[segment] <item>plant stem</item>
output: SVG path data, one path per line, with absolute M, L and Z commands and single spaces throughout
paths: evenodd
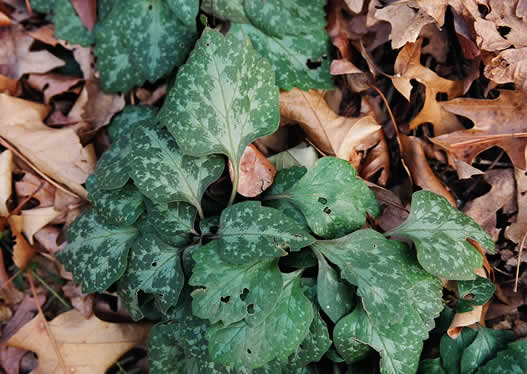
M 53 294 L 53 296 L 57 298 L 63 305 L 69 309 L 74 309 L 69 305 L 66 300 L 65 300 L 51 287 L 35 272 L 31 269 L 31 273 L 49 292 Z
M 204 213 L 201 205 L 199 202 L 194 206 L 196 206 L 200 220 L 203 220 L 205 218 L 204 215 Z
M 228 205 L 228 207 L 232 205 L 235 199 L 239 182 L 239 161 L 238 163 L 235 167 L 233 162 L 234 177 L 233 184 L 233 185 L 229 201 L 227 207 Z

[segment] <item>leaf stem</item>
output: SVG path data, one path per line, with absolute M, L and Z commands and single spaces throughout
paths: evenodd
M 233 185 L 231 193 L 228 204 L 228 207 L 232 205 L 235 199 L 237 192 L 239 181 L 239 160 L 235 166 L 233 162 L 233 169 L 234 173 L 233 180 Z
M 201 203 L 198 202 L 195 206 L 197 208 L 198 214 L 200 218 L 200 220 L 202 220 L 206 217 L 204 217 L 204 213 L 202 208 Z M 195 234 L 198 235 L 197 232 L 194 231 Z
M 35 278 L 56 298 L 66 307 L 71 310 L 72 309 L 73 309 L 60 295 L 39 276 L 32 268 L 30 271 Z

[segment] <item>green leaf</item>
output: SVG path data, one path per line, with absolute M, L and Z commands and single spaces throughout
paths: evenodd
M 174 136 L 183 153 L 195 156 L 200 156 L 217 153 L 225 154 L 233 163 L 237 175 L 241 156 L 247 145 L 258 138 L 276 132 L 279 124 L 279 90 L 274 84 L 274 76 L 267 61 L 260 59 L 248 43 L 235 40 L 232 36 L 225 37 L 218 32 L 206 28 L 197 43 L 186 64 L 179 69 L 174 87 L 170 91 L 159 115 L 160 120 Z
M 235 23 L 231 25 L 228 35 L 232 35 L 240 41 L 249 39 L 257 52 L 269 60 L 276 75 L 276 83 L 281 89 L 290 90 L 295 87 L 305 90 L 312 89 L 333 89 L 332 77 L 330 73 L 330 66 L 329 51 L 330 43 L 328 34 L 325 27 L 310 33 L 299 35 L 285 35 L 280 37 L 268 35 L 251 25 Z
M 314 167 L 310 170 L 289 189 L 281 193 L 268 195 L 266 199 L 285 199 L 293 204 L 302 211 L 312 231 L 323 238 L 333 238 L 345 235 L 359 228 L 366 220 L 366 214 L 376 217 L 379 213 L 379 207 L 373 193 L 360 178 L 356 177 L 356 171 L 350 163 L 344 160 L 331 157 L 325 157 L 318 160 Z
M 326 4 L 326 0 L 244 0 L 244 6 L 246 14 L 253 25 L 265 33 L 269 35 L 281 36 L 286 35 L 296 35 L 313 33 L 325 29 L 326 25 L 325 13 L 323 8 Z
M 496 289 L 494 283 L 489 279 L 477 276 L 475 280 L 462 281 L 458 281 L 459 300 L 456 304 L 456 312 L 461 313 L 472 311 L 474 306 L 483 305 L 489 301 L 493 295 Z
M 159 323 L 154 325 L 150 333 L 148 341 L 148 359 L 149 369 L 151 374 L 159 374 L 172 373 L 176 374 L 190 373 L 194 371 L 183 371 L 192 367 L 189 362 L 185 359 L 185 355 L 182 349 L 179 345 L 175 333 L 176 327 L 170 323 Z
M 443 366 L 449 374 L 460 374 L 460 364 L 464 350 L 473 342 L 477 334 L 477 330 L 469 328 L 464 328 L 455 340 L 445 334 L 441 339 L 440 344 L 440 352 Z
M 139 191 L 132 183 L 128 183 L 123 187 L 119 189 L 109 190 L 101 190 L 96 187 L 96 174 L 89 176 L 86 182 L 86 188 L 88 192 L 88 197 L 98 215 L 101 219 L 103 223 L 111 225 L 133 225 L 144 211 L 144 206 L 142 194 Z
M 472 343 L 465 349 L 461 357 L 460 370 L 461 374 L 471 374 L 484 365 L 488 361 L 496 356 L 497 352 L 505 348 L 506 344 L 514 340 L 515 336 L 512 332 L 489 329 L 480 326 L 476 337 Z
M 286 360 L 291 353 L 297 348 L 307 335 L 313 318 L 313 308 L 311 303 L 304 295 L 300 283 L 300 271 L 282 275 L 284 286 L 277 304 L 270 314 L 259 324 L 251 325 L 244 321 L 240 321 L 225 327 L 222 323 L 211 326 L 207 332 L 206 337 L 209 342 L 209 353 L 214 362 L 252 368 L 259 367 L 274 359 Z
M 244 23 L 251 23 L 245 14 L 244 4 L 244 0 L 203 0 L 201 6 L 202 10 L 207 13 L 223 20 L 229 20 L 233 22 Z
M 319 251 L 315 251 L 318 261 L 319 268 L 317 278 L 317 292 L 318 302 L 324 313 L 328 315 L 331 320 L 335 323 L 353 310 L 355 293 L 354 289 L 348 284 L 340 279 L 336 272 L 326 261 Z
M 179 201 L 187 202 L 197 208 L 201 215 L 201 200 L 204 192 L 209 185 L 219 178 L 224 168 L 224 160 L 218 156 L 201 157 L 199 158 L 183 155 L 179 149 L 174 138 L 165 130 L 152 122 L 142 126 L 138 126 L 134 132 L 133 137 L 132 151 L 128 158 L 131 166 L 130 174 L 140 191 L 155 203 Z
M 194 224 L 197 212 L 193 206 L 183 202 L 159 203 L 156 204 L 147 199 L 146 205 L 148 212 L 148 220 L 156 231 L 163 237 L 171 237 L 184 234 L 192 233 L 198 235 L 194 228 Z
M 451 205 L 445 198 L 428 191 L 423 190 L 413 194 L 410 215 L 404 223 L 387 234 L 399 236 L 412 240 L 416 246 L 418 259 L 421 266 L 431 274 L 450 280 L 470 280 L 475 279 L 474 270 L 482 267 L 482 255 L 466 240 L 470 238 L 477 241 L 490 252 L 494 253 L 494 243 L 487 233 L 474 221 Z
M 130 136 L 137 123 L 147 120 L 153 120 L 156 113 L 155 108 L 137 105 L 128 105 L 123 110 L 123 111 L 113 118 L 108 128 L 108 134 L 111 140 L 114 141 L 123 136 Z
M 316 257 L 310 248 L 305 248 L 297 252 L 292 252 L 285 256 L 280 258 L 279 265 L 281 265 L 296 269 L 304 269 L 316 266 L 317 265 L 317 261 Z
M 180 251 L 178 248 L 174 248 L 163 242 L 154 235 L 143 235 L 132 242 L 128 267 L 119 284 L 119 288 L 118 292 L 125 307 L 130 313 L 133 319 L 136 320 L 143 318 L 138 301 L 139 291 L 158 295 L 159 309 L 165 314 L 169 308 L 176 305 L 178 301 L 179 295 L 184 284 L 184 276 L 181 268 Z
M 315 242 L 315 238 L 308 234 L 301 225 L 278 210 L 262 206 L 256 201 L 246 201 L 227 208 L 221 214 L 218 244 L 221 258 L 225 261 L 236 264 L 242 264 L 257 260 L 271 259 L 285 255 L 287 250 L 292 251 L 297 251 Z
M 507 349 L 498 353 L 497 357 L 489 362 L 483 367 L 478 370 L 477 374 L 522 374 L 527 372 L 527 340 L 520 340 L 509 344 Z
M 212 324 L 221 321 L 226 325 L 245 319 L 252 323 L 262 319 L 269 314 L 279 299 L 282 286 L 282 279 L 276 261 L 256 261 L 241 265 L 237 265 L 226 262 L 220 257 L 217 242 L 213 240 L 195 252 L 193 256 L 195 263 L 192 276 L 189 280 L 189 284 L 195 286 L 203 286 L 192 293 L 193 300 L 192 305 L 194 315 L 204 319 L 209 319 Z
M 440 357 L 435 359 L 429 359 L 421 361 L 419 369 L 418 374 L 448 374 L 443 368 L 441 365 Z
M 97 66 L 100 73 L 100 82 L 104 90 L 113 92 L 120 91 L 125 92 L 136 86 L 141 86 L 146 80 L 153 82 L 170 72 L 173 68 L 182 64 L 192 46 L 197 35 L 195 24 L 187 24 L 189 17 L 196 18 L 198 7 L 198 0 L 175 1 L 137 0 L 119 0 L 96 29 L 96 44 Z
M 327 326 L 323 319 L 321 318 L 317 308 L 313 304 L 313 311 L 314 317 L 309 329 L 309 333 L 289 358 L 288 367 L 291 370 L 303 368 L 312 362 L 316 362 L 320 361 L 322 357 L 328 350 L 332 343 L 330 339 Z
M 67 232 L 67 247 L 56 255 L 59 261 L 70 271 L 74 274 L 74 280 L 82 285 L 83 293 L 102 292 L 122 276 L 126 268 L 130 242 L 136 237 L 138 230 L 132 226 L 111 226 L 102 224 L 97 221 L 94 210 L 89 210 L 81 215 L 72 223 Z
M 51 12 L 55 3 L 55 0 L 30 0 L 30 3 L 32 10 L 43 13 L 47 13 Z

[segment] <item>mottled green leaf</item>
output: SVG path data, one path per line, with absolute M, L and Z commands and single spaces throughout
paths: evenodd
M 101 190 L 96 187 L 96 174 L 89 176 L 86 182 L 86 188 L 88 192 L 88 198 L 92 204 L 95 211 L 103 223 L 111 225 L 133 225 L 144 211 L 143 196 L 136 187 L 130 182 L 120 189 L 108 190 Z
M 355 304 L 354 300 L 355 294 L 355 290 L 348 284 L 344 281 L 340 279 L 337 273 L 327 262 L 320 252 L 315 251 L 318 260 L 317 291 L 318 302 L 321 308 L 335 324 L 345 315 L 351 312 Z
M 244 6 L 246 14 L 253 25 L 268 35 L 273 35 L 277 36 L 307 34 L 313 33 L 325 29 L 326 25 L 325 13 L 323 8 L 326 4 L 326 0 L 244 0 Z
M 209 352 L 211 357 L 215 362 L 252 368 L 259 367 L 274 359 L 286 360 L 289 355 L 297 348 L 307 335 L 313 318 L 313 308 L 311 303 L 304 295 L 300 283 L 300 271 L 293 273 L 283 274 L 284 286 L 277 304 L 269 315 L 257 325 L 250 325 L 245 320 L 226 326 L 221 323 L 211 326 L 207 332 L 206 337 L 209 342 Z
M 479 327 L 477 335 L 473 341 L 464 351 L 461 358 L 460 367 L 460 373 L 465 374 L 471 374 L 484 365 L 488 361 L 495 357 L 498 351 L 505 349 L 507 344 L 514 340 L 515 336 L 511 331 L 507 331 L 495 330 L 482 327 Z
M 527 372 L 527 340 L 520 340 L 509 344 L 507 349 L 498 353 L 496 358 L 490 361 L 482 368 L 477 371 L 478 374 L 523 374 Z
M 72 223 L 67 232 L 67 245 L 65 249 L 58 253 L 57 257 L 67 270 L 72 272 L 75 281 L 82 284 L 83 293 L 102 292 L 122 276 L 126 268 L 129 249 L 131 241 L 136 237 L 138 230 L 132 226 L 110 226 L 97 222 L 94 210 L 89 210 L 81 215 Z
M 210 217 L 207 217 L 199 222 L 199 225 L 200 231 L 202 235 L 216 235 L 219 229 L 220 220 L 220 216 L 214 216 Z
M 244 0 L 203 0 L 201 5 L 201 9 L 205 12 L 209 14 L 224 20 L 230 20 L 231 22 L 246 23 L 251 23 L 245 14 L 244 4 Z
M 420 265 L 431 274 L 451 280 L 468 280 L 475 279 L 474 270 L 482 267 L 482 255 L 466 240 L 469 238 L 477 241 L 490 252 L 494 253 L 494 243 L 487 233 L 474 221 L 451 205 L 445 198 L 432 192 L 423 190 L 413 194 L 410 215 L 404 223 L 387 234 L 404 237 L 412 240 L 417 248 L 417 255 Z
M 185 201 L 197 208 L 201 213 L 201 199 L 206 188 L 220 176 L 224 167 L 224 161 L 220 156 L 196 157 L 182 155 L 173 137 L 164 129 L 151 122 L 142 126 L 138 126 L 133 134 L 132 152 L 129 156 L 130 174 L 140 191 L 155 203 L 164 202 Z
M 148 212 L 148 219 L 152 226 L 158 233 L 164 237 L 170 237 L 178 235 L 191 233 L 198 235 L 194 228 L 194 224 L 197 212 L 193 206 L 183 202 L 159 203 L 156 204 L 148 200 L 147 200 L 146 204 Z
M 279 90 L 274 84 L 274 76 L 267 61 L 260 59 L 248 43 L 239 41 L 230 36 L 225 37 L 218 32 L 206 28 L 197 43 L 186 64 L 179 69 L 174 87 L 170 91 L 159 115 L 161 122 L 166 125 L 175 138 L 183 153 L 195 156 L 201 156 L 214 153 L 224 153 L 233 163 L 237 173 L 240 158 L 247 145 L 258 138 L 272 133 L 277 130 L 279 123 Z
M 262 319 L 271 311 L 279 299 L 282 286 L 282 279 L 276 261 L 255 261 L 247 264 L 237 265 L 226 262 L 221 259 L 216 241 L 212 241 L 195 252 L 193 256 L 195 263 L 192 276 L 189 281 L 190 285 L 203 287 L 197 289 L 192 293 L 193 301 L 193 314 L 201 318 L 209 319 L 212 324 L 221 321 L 226 325 L 245 319 L 253 323 Z
M 178 374 L 191 373 L 194 371 L 184 371 L 193 367 L 186 362 L 185 355 L 182 348 L 178 345 L 178 341 L 175 335 L 175 331 L 176 327 L 170 323 L 159 323 L 154 325 L 150 333 L 148 341 L 148 357 L 149 369 L 151 374 L 162 374 L 169 373 Z
M 132 242 L 128 267 L 119 284 L 119 294 L 124 305 L 134 319 L 137 320 L 143 318 L 138 302 L 139 291 L 158 295 L 159 307 L 162 312 L 166 312 L 171 307 L 176 305 L 178 301 L 179 295 L 184 284 L 184 276 L 181 268 L 180 255 L 180 250 L 169 246 L 154 235 L 143 235 Z
M 303 368 L 312 362 L 316 362 L 320 361 L 322 357 L 328 350 L 332 342 L 329 337 L 328 329 L 326 324 L 318 312 L 318 308 L 313 305 L 314 317 L 309 329 L 309 333 L 289 358 L 288 366 L 291 370 Z
M 441 365 L 440 357 L 435 359 L 429 359 L 421 361 L 419 368 L 418 374 L 448 374 L 443 368 Z
M 469 328 L 464 328 L 455 340 L 445 334 L 441 339 L 440 344 L 440 352 L 443 366 L 449 374 L 460 374 L 460 364 L 463 352 L 474 340 L 477 334 L 477 330 Z
M 151 107 L 136 105 L 128 105 L 123 110 L 123 111 L 113 118 L 108 128 L 108 134 L 111 140 L 114 141 L 122 136 L 131 136 L 132 133 L 137 123 L 147 120 L 153 120 L 156 113 L 156 109 Z
M 250 24 L 231 24 L 229 35 L 233 35 L 240 41 L 249 39 L 257 52 L 269 60 L 276 75 L 276 83 L 281 88 L 287 90 L 297 87 L 304 90 L 312 89 L 333 89 L 332 77 L 329 69 L 330 65 L 329 52 L 330 41 L 326 29 L 322 28 L 310 33 L 299 35 L 285 35 L 280 37 L 268 35 Z
M 195 24 L 186 24 L 181 20 L 188 21 L 188 12 L 194 12 L 193 17 L 197 16 L 198 0 L 175 1 L 141 0 L 118 0 L 109 13 L 96 30 L 96 44 L 97 66 L 100 73 L 100 82 L 104 90 L 113 92 L 120 91 L 126 92 L 135 86 L 141 86 L 146 80 L 153 82 L 183 63 L 197 36 Z
M 242 264 L 257 260 L 271 259 L 285 255 L 290 251 L 297 251 L 315 242 L 315 238 L 310 235 L 302 226 L 292 219 L 275 209 L 261 206 L 258 201 L 247 201 L 230 206 L 222 212 L 220 223 L 218 245 L 222 259 L 235 264 Z
M 333 238 L 343 236 L 358 228 L 365 222 L 367 213 L 375 218 L 379 213 L 379 207 L 374 195 L 362 180 L 356 176 L 356 171 L 350 163 L 344 160 L 331 157 L 325 157 L 318 160 L 314 167 L 307 172 L 303 177 L 287 190 L 281 193 L 266 195 L 266 199 L 284 199 L 293 203 L 304 215 L 312 231 L 323 238 Z
M 333 332 L 333 339 L 338 352 L 347 363 L 353 363 L 363 359 L 373 351 L 365 342 L 360 340 L 359 336 L 370 341 L 375 333 L 362 306 L 358 305 L 353 312 L 340 320 L 336 325 Z
M 30 3 L 32 10 L 43 13 L 47 13 L 51 12 L 55 3 L 55 0 L 30 0 Z
M 459 281 L 458 282 L 459 300 L 456 304 L 456 312 L 462 313 L 471 311 L 473 306 L 484 305 L 493 295 L 496 289 L 493 282 L 489 279 L 477 276 L 475 280 Z

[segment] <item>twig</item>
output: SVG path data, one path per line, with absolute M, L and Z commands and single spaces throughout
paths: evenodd
M 9 216 L 15 215 L 19 215 L 18 214 L 25 204 L 32 198 L 44 187 L 45 183 L 43 182 L 41 182 L 39 186 L 29 195 L 20 203 L 18 205 L 14 210 L 10 212 Z
M 30 1 L 29 0 L 25 0 L 25 2 L 29 15 L 32 15 L 32 9 L 30 3 Z
M 56 298 L 65 306 L 69 309 L 73 309 L 73 307 L 66 302 L 68 301 L 65 300 L 49 285 L 35 272 L 34 272 L 32 268 L 30 271 L 32 275 L 34 275 L 37 280 Z
M 519 272 L 521 261 L 521 257 L 523 246 L 524 248 L 525 241 L 527 237 L 527 231 L 523 236 L 520 245 L 518 257 L 516 271 L 515 279 L 515 283 L 513 292 L 516 293 L 517 291 L 518 282 L 519 278 Z
M 0 286 L 0 290 L 2 290 L 7 287 L 11 285 L 13 279 L 17 277 L 22 271 L 23 270 L 18 270 L 15 274 L 8 279 Z

